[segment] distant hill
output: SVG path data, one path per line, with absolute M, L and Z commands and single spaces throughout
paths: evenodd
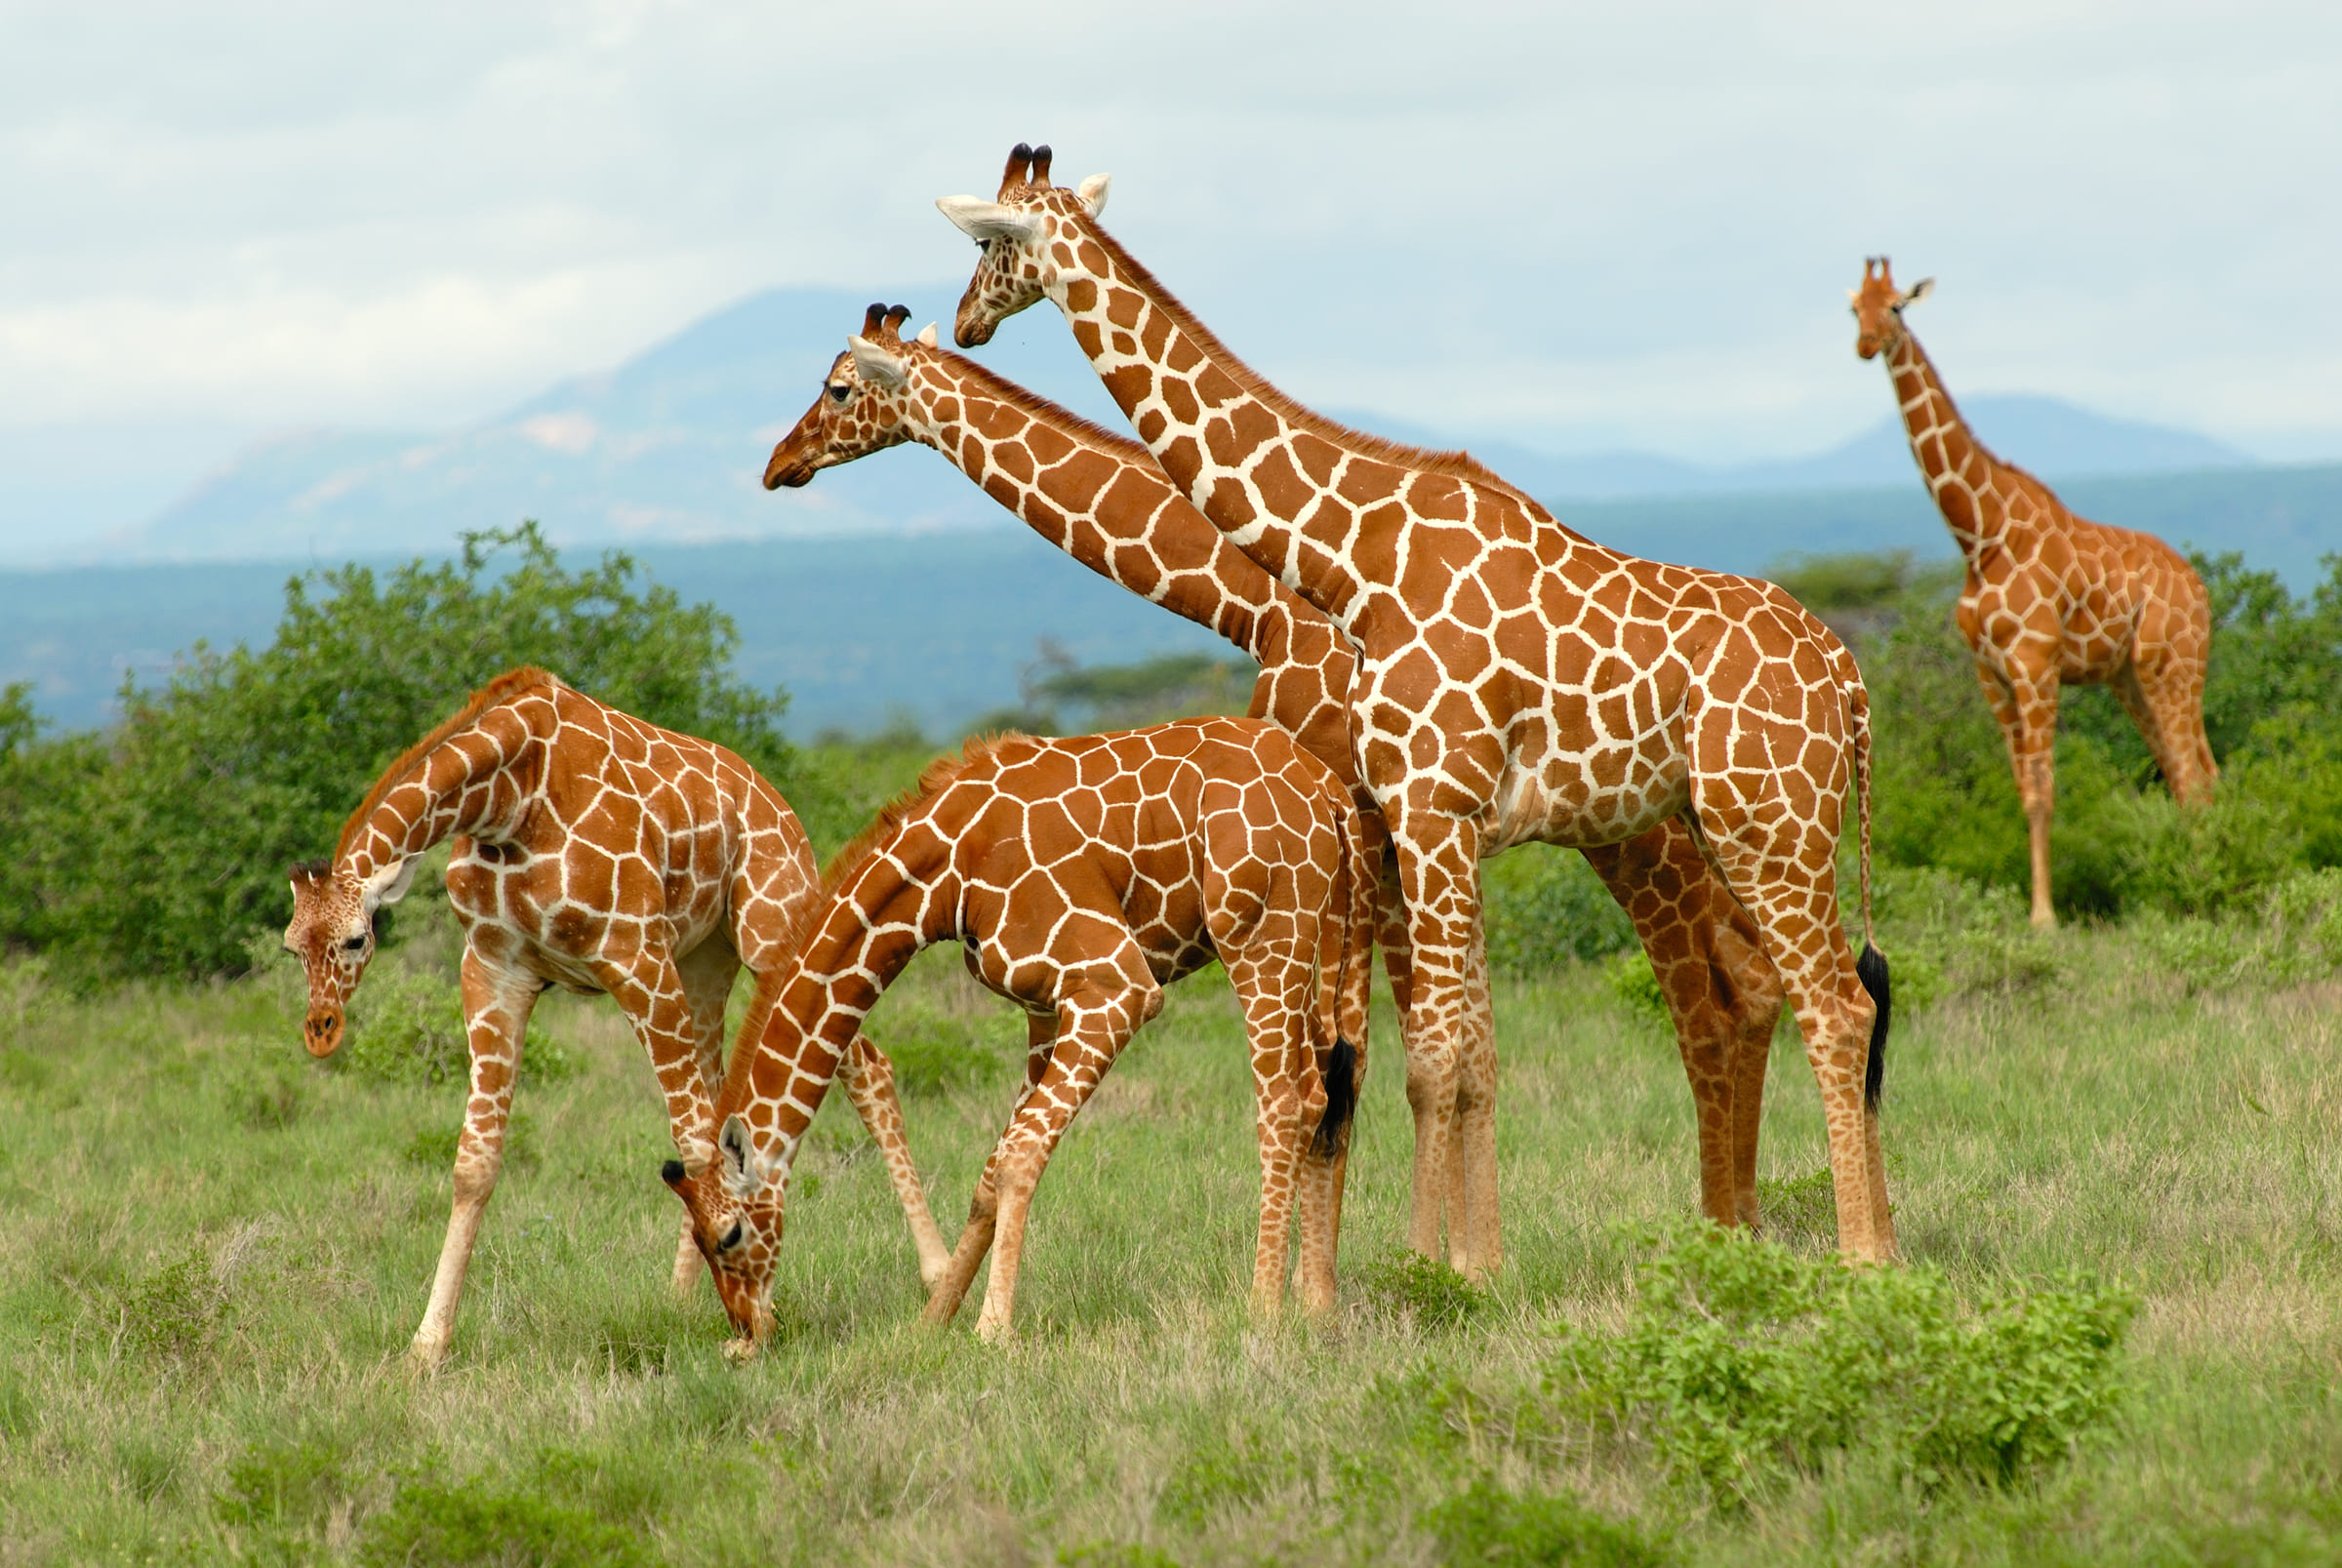
M 763 292 L 712 315 L 610 371 L 564 381 L 499 417 L 462 431 L 305 431 L 260 443 L 146 524 L 90 548 L 92 560 L 323 559 L 441 547 L 457 529 L 504 526 L 534 516 L 563 544 L 639 543 L 867 533 L 920 533 L 1009 526 L 993 505 L 930 452 L 891 455 L 824 474 L 804 491 L 765 494 L 759 480 L 772 445 L 808 405 L 819 378 L 862 319 L 864 293 L 795 288 Z M 1476 454 L 1529 492 L 1564 502 L 1891 486 L 1913 482 L 1913 465 L 1897 423 L 1890 417 L 1852 440 L 1809 458 L 1714 468 L 1636 451 L 1560 457 L 1518 442 L 1471 442 Z M 2246 456 L 2200 434 L 2105 417 L 2042 396 L 1978 395 L 1964 406 L 1989 444 L 2048 478 L 2246 466 Z M 1015 317 L 981 357 L 993 369 L 1117 428 L 1123 423 L 1052 310 Z M 949 316 L 956 291 L 938 283 L 889 293 L 920 308 L 913 321 Z M 1371 413 L 1346 415 L 1364 428 L 1439 446 L 1457 439 Z
M 736 617 L 744 635 L 738 667 L 758 685 L 786 684 L 794 695 L 788 727 L 801 736 L 831 725 L 868 732 L 902 710 L 936 736 L 1017 698 L 1019 675 L 1044 635 L 1062 643 L 1083 663 L 1121 663 L 1167 651 L 1219 649 L 1212 636 L 1097 579 L 1013 523 L 914 539 L 897 533 L 689 545 L 647 543 L 635 551 L 647 569 L 689 600 L 712 600 Z M 41 711 L 67 728 L 101 724 L 125 668 L 150 682 L 195 639 L 265 641 L 272 633 L 291 564 L 206 564 L 0 574 L 0 681 L 35 680 Z M 1950 557 L 1950 539 L 1920 485 L 1911 480 L 1882 489 L 1555 503 L 1563 520 L 1600 541 L 1652 557 L 1754 573 L 1790 553 L 1908 547 L 1924 557 Z M 2279 571 L 2298 592 L 2322 577 L 2319 555 L 2342 546 L 2342 465 L 2072 480 L 2063 492 L 2085 514 L 2215 550 L 2240 549 L 2250 563 Z M 854 466 L 867 469 L 941 460 L 916 454 L 880 456 Z

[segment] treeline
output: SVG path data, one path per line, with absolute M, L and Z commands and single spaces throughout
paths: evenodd
M 622 709 L 734 747 L 784 790 L 821 845 L 835 845 L 915 771 L 936 744 L 902 728 L 792 747 L 780 731 L 787 694 L 748 689 L 730 673 L 737 628 L 712 605 L 686 605 L 618 552 L 570 571 L 532 524 L 510 532 L 465 536 L 458 559 L 377 573 L 350 565 L 292 580 L 275 639 L 262 650 L 195 648 L 160 687 L 123 686 L 121 722 L 105 733 L 43 736 L 24 687 L 0 692 L 0 946 L 42 951 L 60 972 L 80 977 L 231 974 L 247 964 L 249 944 L 286 920 L 286 864 L 330 852 L 343 818 L 387 762 L 499 670 L 536 662 Z M 2056 895 L 2067 916 L 2224 915 L 2250 908 L 2289 874 L 2342 864 L 2342 556 L 2307 598 L 2229 555 L 2196 561 L 2211 589 L 2216 623 L 2205 718 L 2224 778 L 2211 807 L 2181 814 L 2162 791 L 2145 746 L 2108 692 L 2089 687 L 2066 694 L 2057 751 Z M 1884 866 L 1934 866 L 1985 887 L 2023 887 L 2028 846 L 2004 747 L 1950 617 L 1958 574 L 1896 555 L 1839 555 L 1789 561 L 1774 575 L 1854 645 L 1875 701 L 1877 854 Z M 1241 709 L 1253 671 L 1243 661 L 1174 657 L 1121 669 L 1080 670 L 1043 651 L 1019 705 L 978 725 L 1120 727 L 1190 711 Z M 1623 949 L 1632 932 L 1576 857 L 1530 848 L 1489 866 L 1491 956 L 1516 970 Z
M 201 976 L 241 970 L 252 938 L 281 928 L 289 913 L 288 864 L 331 853 L 342 824 L 382 768 L 495 674 L 517 663 L 540 663 L 602 700 L 662 724 L 737 749 L 805 811 L 828 804 L 826 792 L 799 784 L 800 757 L 779 729 L 787 696 L 746 688 L 729 673 L 738 631 L 728 616 L 652 583 L 620 552 L 571 571 L 533 526 L 464 537 L 456 560 L 403 565 L 385 576 L 353 564 L 291 580 L 275 639 L 262 650 L 194 648 L 159 688 L 123 683 L 121 722 L 105 732 L 42 737 L 25 687 L 0 693 L 0 945 L 42 950 L 61 972 L 87 979 L 137 974 Z

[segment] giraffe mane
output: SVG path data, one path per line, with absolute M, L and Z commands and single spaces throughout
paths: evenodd
M 375 810 L 427 753 L 486 709 L 526 689 L 541 685 L 561 686 L 558 677 L 538 666 L 526 665 L 504 672 L 473 693 L 460 709 L 430 731 L 393 761 L 379 777 L 356 810 L 346 820 L 336 848 L 335 861 L 340 863 L 363 832 L 365 824 Z
M 986 394 L 1024 411 L 1064 433 L 1070 434 L 1116 459 L 1154 467 L 1154 459 L 1141 443 L 1050 400 L 1003 377 L 969 356 L 936 346 L 929 352 L 957 374 L 963 375 Z
M 1223 341 L 1115 239 L 1084 212 L 1080 220 L 1112 260 L 1153 296 L 1179 328 L 1203 347 L 1208 358 L 1242 388 L 1296 426 L 1360 457 L 1476 483 L 1501 492 L 1529 506 L 1538 517 L 1549 515 L 1539 503 L 1465 450 L 1425 448 L 1361 431 L 1331 420 L 1292 398 L 1229 349 Z
M 820 898 L 806 902 L 807 920 L 873 858 L 878 847 L 893 836 L 913 812 L 978 765 L 990 759 L 1002 744 L 1032 738 L 1014 730 L 967 738 L 959 754 L 939 756 L 924 767 L 915 784 L 880 808 L 870 823 L 845 843 L 829 862 L 820 880 Z M 807 929 L 799 931 L 798 949 L 813 933 Z

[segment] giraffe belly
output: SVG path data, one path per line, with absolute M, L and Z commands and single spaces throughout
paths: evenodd
M 1531 840 L 1575 848 L 1610 844 L 1637 837 L 1682 811 L 1689 802 L 1688 768 L 1679 748 L 1655 744 L 1656 737 L 1645 737 L 1640 744 L 1615 741 L 1582 755 L 1552 755 L 1541 766 L 1509 768 L 1481 829 L 1483 856 Z

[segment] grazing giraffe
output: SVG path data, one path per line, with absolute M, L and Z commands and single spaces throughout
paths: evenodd
M 1995 457 L 1971 432 L 1903 317 L 1904 308 L 1931 292 L 1931 278 L 1903 293 L 1894 287 L 1886 257 L 1866 259 L 1863 283 L 1848 294 L 1858 325 L 1856 351 L 1865 360 L 1883 355 L 1915 458 L 1965 561 L 1964 581 L 1955 619 L 1972 651 L 1980 683 L 2004 736 L 2030 835 L 2033 924 L 2053 926 L 2050 857 L 2055 732 L 2061 684 L 2106 684 L 2134 721 L 2175 797 L 2185 805 L 2205 797 L 2219 773 L 2203 729 L 2202 703 L 2211 635 L 2207 590 L 2186 559 L 2160 539 L 2080 518 L 2035 476 Z
M 426 1312 L 411 1347 L 426 1367 L 445 1358 L 474 1239 L 497 1179 L 527 1019 L 540 992 L 553 985 L 616 999 L 651 1057 L 677 1147 L 697 1169 L 711 1159 L 726 1000 L 743 963 L 759 981 L 745 1027 L 755 1028 L 790 934 L 819 888 L 808 836 L 783 798 L 734 752 L 656 727 L 593 701 L 541 668 L 519 667 L 499 676 L 386 768 L 343 827 L 334 859 L 292 867 L 295 911 L 284 945 L 304 963 L 310 995 L 303 1039 L 313 1057 L 329 1057 L 343 1041 L 346 1004 L 374 951 L 373 913 L 406 894 L 420 854 L 454 835 L 445 886 L 465 935 L 461 973 L 470 1062 L 470 1094 L 455 1159 L 453 1208 Z M 881 1149 L 912 1230 L 924 1276 L 931 1284 L 948 1256 L 909 1155 L 887 1058 L 857 1037 L 845 1070 L 850 1095 Z M 678 1291 L 695 1282 L 701 1253 L 685 1226 L 674 1268 Z
M 1494 1044 L 1486 1007 L 1478 861 L 1517 842 L 1612 845 L 1682 815 L 1756 923 L 1800 1025 L 1825 1106 L 1840 1249 L 1851 1258 L 1889 1258 L 1894 1251 L 1877 1117 L 1885 1030 L 1886 967 L 1870 945 L 1858 964 L 1839 924 L 1835 861 L 1849 776 L 1858 795 L 1866 928 L 1869 905 L 1868 702 L 1850 654 L 1822 623 L 1772 583 L 1635 559 L 1584 540 L 1469 456 L 1405 447 L 1344 428 L 1286 397 L 1232 355 L 1098 224 L 1107 177 L 1066 190 L 1048 182 L 1046 151 L 1018 147 L 994 201 L 949 197 L 938 205 L 984 252 L 955 318 L 962 346 L 986 342 L 1001 319 L 1047 297 L 1166 473 L 1230 540 L 1336 622 L 1360 654 L 1352 731 L 1363 779 L 1382 809 L 1397 859 L 1413 951 L 1408 1088 L 1418 1129 L 1413 1241 L 1428 1253 L 1431 1183 L 1459 1136 L 1466 1175 L 1465 1267 L 1474 1273 L 1499 1261 L 1493 1126 Z
M 932 329 L 903 342 L 908 307 L 870 305 L 860 336 L 835 359 L 811 407 L 776 447 L 764 475 L 767 488 L 804 486 L 820 471 L 910 441 L 934 448 L 1049 542 L 1100 575 L 1237 645 L 1261 666 L 1248 712 L 1282 726 L 1357 794 L 1375 843 L 1386 842 L 1379 814 L 1358 784 L 1348 721 L 1356 656 L 1326 617 L 1238 550 L 1175 489 L 1146 450 L 937 345 Z M 1632 842 L 1583 850 L 1635 928 L 1664 988 L 1696 1105 L 1704 1212 L 1720 1224 L 1756 1223 L 1755 1166 L 1763 1076 L 1783 992 L 1752 920 L 1710 869 L 1688 828 L 1673 817 Z M 1393 877 L 1381 883 L 1380 935 L 1397 1008 L 1407 1009 L 1406 924 Z
M 925 1312 L 931 1323 L 952 1318 L 989 1248 L 995 1253 L 977 1331 L 988 1340 L 1008 1336 L 1027 1212 L 1051 1149 L 1135 1031 L 1162 1009 L 1162 986 L 1219 959 L 1244 1011 L 1256 1085 L 1262 1189 L 1251 1302 L 1273 1312 L 1283 1290 L 1294 1186 L 1301 1186 L 1301 1296 L 1307 1311 L 1332 1306 L 1340 1153 L 1354 1098 L 1356 1043 L 1338 1033 L 1343 1012 L 1361 1020 L 1372 938 L 1374 864 L 1355 805 L 1340 780 L 1282 730 L 1263 721 L 1220 716 L 1068 740 L 1003 735 L 938 761 L 833 862 L 789 971 L 780 979 L 761 1038 L 737 1049 L 719 1105 L 720 1180 L 670 1160 L 662 1174 L 684 1202 L 739 1338 L 732 1353 L 751 1353 L 770 1329 L 769 1298 L 789 1170 L 850 1037 L 911 956 L 933 943 L 963 943 L 971 974 L 1029 1014 L 1027 1083 L 978 1184 L 966 1227 Z

